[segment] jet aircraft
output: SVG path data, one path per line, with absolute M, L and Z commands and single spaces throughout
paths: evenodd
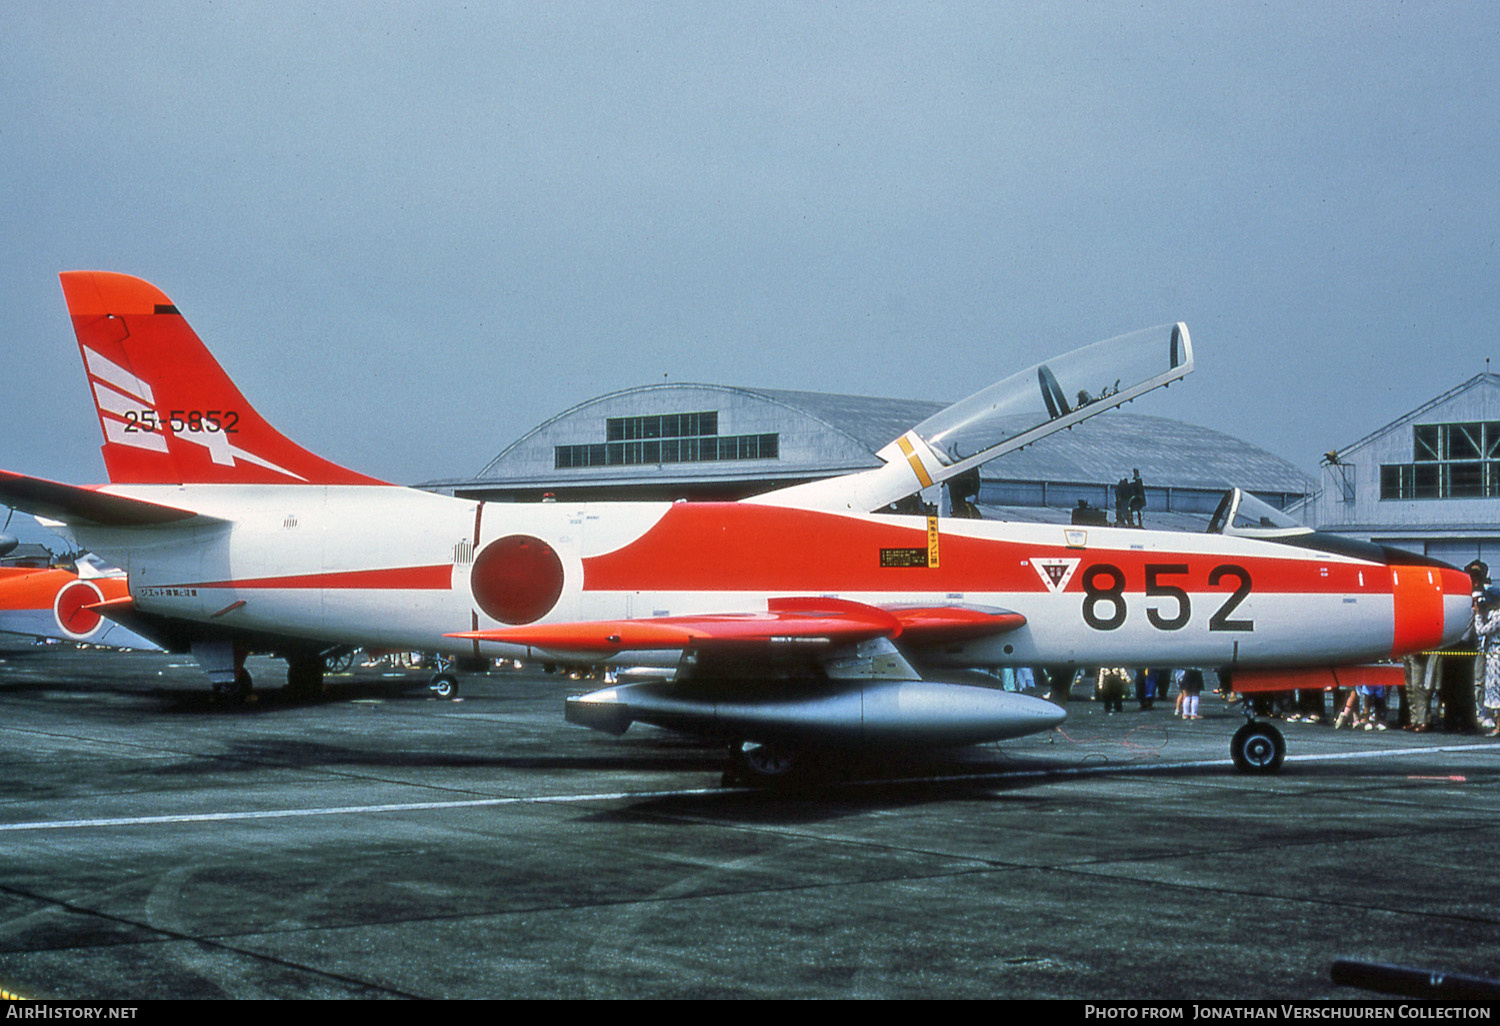
M 1011 523 L 876 513 L 893 502 L 1186 376 L 1194 361 L 1186 326 L 1168 325 L 1093 344 L 1014 374 L 924 421 L 880 451 L 880 468 L 729 502 L 495 503 L 449 497 L 389 484 L 322 459 L 274 430 L 236 388 L 165 293 L 143 280 L 109 272 L 64 272 L 61 282 L 103 434 L 108 485 L 82 488 L 0 470 L 0 500 L 67 525 L 78 539 L 128 571 L 131 595 L 87 606 L 193 654 L 218 686 L 234 686 L 252 649 L 286 657 L 291 680 L 320 680 L 327 645 L 409 648 L 480 660 L 678 662 L 675 678 L 621 685 L 569 700 L 568 719 L 614 732 L 640 721 L 727 740 L 741 771 L 769 777 L 788 772 L 812 752 L 852 747 L 949 746 L 1014 737 L 1056 726 L 1065 714 L 1049 702 L 972 683 L 975 666 L 1214 666 L 1228 671 L 1341 665 L 1401 655 L 1456 639 L 1469 620 L 1469 578 L 1426 558 L 1285 526 L 1240 493 L 1230 492 L 1214 530 L 1201 535 L 1122 528 Z M 1236 734 L 1236 759 L 1248 769 L 1274 770 L 1285 746 L 1269 727 Z
M 102 603 L 129 598 L 124 572 L 102 567 L 86 558 L 78 562 L 76 571 L 62 567 L 0 566 L 0 635 L 12 635 L 11 641 L 38 638 L 61 642 L 85 643 L 114 648 L 157 651 L 157 644 L 102 616 L 95 607 Z

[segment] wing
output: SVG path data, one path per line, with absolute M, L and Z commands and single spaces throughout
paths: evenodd
M 889 611 L 900 621 L 902 629 L 900 637 L 904 646 L 918 648 L 929 645 L 952 644 L 1010 632 L 1024 625 L 1027 619 L 1020 613 L 988 607 L 967 605 L 917 606 L 889 606 Z
M 762 652 L 767 663 L 775 662 L 780 650 L 812 650 L 831 651 L 878 638 L 901 639 L 911 647 L 949 643 L 1012 631 L 1026 623 L 1023 615 L 1009 611 L 970 606 L 901 606 L 884 608 L 848 600 L 823 597 L 782 597 L 769 600 L 767 611 L 635 619 L 537 624 L 448 634 L 459 639 L 529 646 L 559 655 L 610 656 L 625 651 L 737 649 L 737 658 L 756 661 L 755 652 Z
M 1041 699 L 965 682 L 926 679 L 914 669 L 894 640 L 916 648 L 1012 631 L 1026 623 L 1023 616 L 1014 612 L 957 605 L 884 607 L 825 597 L 786 597 L 769 600 L 766 611 L 508 627 L 450 635 L 462 639 L 531 646 L 551 656 L 611 657 L 627 651 L 682 650 L 683 662 L 674 678 L 614 685 L 566 700 L 565 715 L 570 722 L 619 735 L 635 721 L 706 736 L 793 744 L 961 745 L 1019 736 L 1054 727 L 1066 714 Z

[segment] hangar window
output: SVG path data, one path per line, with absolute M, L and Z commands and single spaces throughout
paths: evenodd
M 767 433 L 718 436 L 717 410 L 699 412 L 608 418 L 605 425 L 606 441 L 601 443 L 556 446 L 554 465 L 558 469 L 690 463 L 779 458 L 779 433 Z
M 1417 425 L 1413 429 L 1413 462 L 1381 465 L 1381 500 L 1468 498 L 1500 498 L 1500 421 Z
M 608 442 L 651 439 L 711 436 L 718 434 L 717 411 L 610 418 L 606 419 L 606 438 Z

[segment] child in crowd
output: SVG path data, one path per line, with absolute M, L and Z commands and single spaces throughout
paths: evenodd
M 1199 719 L 1203 717 L 1199 714 L 1200 697 L 1204 687 L 1204 679 L 1201 669 L 1190 668 L 1183 671 L 1180 687 L 1179 701 L 1180 715 L 1185 719 Z

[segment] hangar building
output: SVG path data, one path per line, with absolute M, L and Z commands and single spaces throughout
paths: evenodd
M 472 479 L 427 482 L 423 487 L 486 500 L 537 501 L 549 493 L 562 500 L 645 498 L 731 499 L 805 481 L 879 466 L 876 452 L 946 403 L 701 384 L 663 383 L 622 390 L 590 399 L 544 422 L 504 449 Z M 1111 411 L 983 466 L 977 502 L 983 515 L 1001 519 L 1066 522 L 1081 499 L 1098 509 L 1113 510 L 1115 483 L 1138 468 L 1147 485 L 1147 526 L 1202 530 L 1226 487 L 1239 485 L 1281 509 L 1310 497 L 1315 482 L 1291 463 L 1228 435 L 1166 418 Z
M 1461 566 L 1476 557 L 1500 569 L 1500 375 L 1480 373 L 1359 440 L 1324 457 L 1321 487 L 1302 519 L 1320 529 L 1392 545 Z

